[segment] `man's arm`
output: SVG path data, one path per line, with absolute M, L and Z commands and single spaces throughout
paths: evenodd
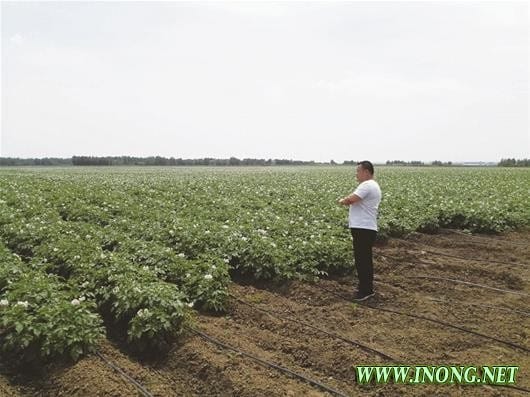
M 352 195 L 345 197 L 339 200 L 338 203 L 342 205 L 350 205 L 358 202 L 362 200 L 361 197 L 357 196 L 356 194 L 352 194 Z

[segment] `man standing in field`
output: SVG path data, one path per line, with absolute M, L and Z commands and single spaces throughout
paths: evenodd
M 352 235 L 355 264 L 359 281 L 358 290 L 354 299 L 356 301 L 364 301 L 374 295 L 373 284 L 373 267 L 372 248 L 376 238 L 377 230 L 377 219 L 378 209 L 381 199 L 381 191 L 377 182 L 373 179 L 374 175 L 374 168 L 372 163 L 368 161 L 362 161 L 357 163 L 356 172 L 356 178 L 359 184 L 352 194 L 339 200 L 338 203 L 349 206 L 349 226 Z

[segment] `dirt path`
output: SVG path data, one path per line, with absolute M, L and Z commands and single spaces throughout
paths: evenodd
M 520 396 L 521 392 L 498 387 L 445 385 L 439 386 L 380 385 L 360 386 L 355 381 L 354 365 L 390 364 L 395 363 L 435 365 L 519 365 L 518 386 L 530 389 L 530 304 L 530 232 L 511 233 L 482 239 L 449 232 L 436 235 L 415 234 L 404 240 L 394 239 L 382 247 L 376 247 L 376 297 L 367 304 L 353 304 L 344 299 L 353 297 L 353 277 L 322 280 L 316 284 L 294 282 L 280 286 L 233 284 L 230 289 L 233 297 L 230 309 L 224 316 L 197 315 L 194 326 L 217 340 L 316 380 L 347 395 L 390 396 L 400 395 L 423 396 Z M 107 340 L 101 347 L 101 352 L 156 396 L 315 396 L 330 395 L 317 387 L 260 364 L 235 352 L 220 348 L 191 333 L 163 357 L 147 362 L 132 358 Z M 51 365 L 30 378 L 4 371 L 0 379 L 0 396 L 138 396 L 134 388 L 96 356 L 89 356 L 71 366 Z M 445 322 L 500 340 L 474 335 L 431 321 L 379 310 L 383 308 Z M 355 341 L 390 356 L 394 361 L 372 351 L 355 346 Z M 491 289 L 441 279 L 446 278 L 489 286 Z M 301 321 L 341 337 L 331 336 L 299 323 Z M 286 319 L 297 318 L 298 323 Z

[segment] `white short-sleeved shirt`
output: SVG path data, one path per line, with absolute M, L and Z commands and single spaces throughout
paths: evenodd
M 378 231 L 377 222 L 378 208 L 380 203 L 382 194 L 378 184 L 375 180 L 371 179 L 359 184 L 353 193 L 361 198 L 362 200 L 350 205 L 349 210 L 349 228 L 360 228 Z

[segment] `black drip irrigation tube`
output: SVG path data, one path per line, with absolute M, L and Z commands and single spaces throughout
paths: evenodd
M 423 279 L 441 280 L 454 282 L 477 287 L 496 291 L 506 293 L 514 294 L 522 296 L 530 297 L 530 294 L 525 293 L 511 290 L 507 290 L 489 286 L 481 284 L 460 280 L 442 277 L 434 276 L 420 275 L 418 276 L 409 276 L 410 278 Z
M 530 317 L 530 312 L 525 311 L 501 306 L 474 303 L 462 302 L 458 301 L 458 305 L 470 306 L 477 307 L 494 309 L 506 312 L 510 312 Z M 427 294 L 426 298 L 432 301 L 440 302 L 444 303 L 455 304 L 455 301 L 451 300 L 447 300 L 432 297 Z M 387 281 L 382 281 L 377 278 L 376 277 L 375 282 L 378 283 L 390 285 L 397 288 L 396 284 L 391 283 Z
M 508 262 L 493 260 L 485 260 L 470 258 L 463 257 L 455 255 L 443 253 L 435 251 L 427 250 L 423 250 L 424 252 L 429 253 L 435 255 L 447 257 L 464 260 L 482 263 L 487 264 L 491 263 L 507 265 L 512 266 L 524 267 L 528 265 L 525 263 L 520 263 Z
M 420 259 L 418 259 L 415 261 L 411 261 L 391 255 L 386 254 L 376 253 L 377 257 L 387 258 L 390 259 L 401 262 L 406 262 L 410 264 L 419 264 L 430 265 L 434 265 L 437 263 L 430 262 L 426 262 Z M 393 273 L 396 269 L 398 265 L 394 266 L 391 272 Z
M 451 281 L 464 284 L 482 288 L 487 289 L 524 296 L 530 296 L 529 294 L 522 292 L 504 289 L 497 288 L 482 284 L 476 283 L 460 280 L 435 276 L 430 276 L 424 275 L 426 276 L 408 276 L 411 278 L 440 279 L 439 280 Z M 380 257 L 392 259 L 398 261 L 402 261 L 406 262 L 410 264 L 416 264 L 433 265 L 433 263 L 425 262 L 421 260 L 414 261 L 410 261 L 405 259 L 399 258 L 393 256 L 378 254 Z
M 119 374 L 120 374 L 125 381 L 133 385 L 143 397 L 154 397 L 148 390 L 133 378 L 126 373 L 125 371 L 108 359 L 102 354 L 98 351 L 96 351 L 96 355 L 101 359 L 102 359 L 104 363 Z
M 507 312 L 510 312 L 523 315 L 529 317 L 530 317 L 530 312 L 523 311 L 521 310 L 492 305 L 482 304 L 467 303 L 463 302 L 458 302 L 459 305 L 471 306 L 485 308 L 489 308 Z M 432 301 L 444 303 L 455 304 L 455 301 L 441 299 L 428 296 L 427 299 L 431 300 Z
M 530 349 L 524 346 L 515 343 L 491 336 L 487 335 L 456 325 L 421 315 L 417 315 L 396 310 L 373 306 L 367 305 L 369 304 L 357 303 L 361 306 L 374 310 L 382 311 L 418 319 L 438 324 L 446 327 L 451 328 L 467 333 L 471 334 L 506 345 L 525 352 L 530 352 Z M 317 283 L 315 285 L 319 288 L 346 301 L 351 302 L 351 300 L 344 296 Z
M 456 234 L 460 236 L 464 236 L 469 238 L 469 239 L 478 241 L 480 243 L 485 244 L 489 244 L 488 241 L 502 243 L 506 243 L 524 247 L 526 247 L 529 245 L 522 243 L 513 241 L 498 239 L 493 238 L 489 237 L 473 235 L 462 232 L 449 229 L 445 229 L 450 231 L 451 233 Z M 480 240 L 484 240 L 485 241 L 480 241 Z
M 292 377 L 303 381 L 326 392 L 339 397 L 349 397 L 345 394 L 313 379 L 282 366 L 269 361 L 265 360 L 250 353 L 245 352 L 235 347 L 229 345 L 203 332 L 191 327 L 186 327 L 190 332 L 215 345 L 224 349 L 233 351 L 245 357 L 249 358 L 262 365 L 279 371 Z
M 427 250 L 421 250 L 428 253 L 435 255 L 453 258 L 463 260 L 476 262 L 486 264 L 493 264 L 491 263 L 513 266 L 524 267 L 528 266 L 525 262 L 520 264 L 512 262 L 507 262 L 495 260 L 487 260 L 471 258 L 464 257 L 456 255 L 448 254 L 435 251 Z M 400 238 L 394 238 L 397 240 L 403 241 L 408 243 L 419 244 L 418 242 Z
M 245 301 L 234 295 L 230 294 L 231 297 L 237 301 L 254 309 L 255 310 L 262 312 L 282 320 L 290 321 L 301 325 L 319 332 L 328 336 L 335 339 L 340 340 L 356 347 L 366 352 L 370 353 L 375 354 L 387 360 L 398 363 L 400 361 L 387 354 L 378 350 L 365 345 L 359 342 L 342 336 L 325 330 L 315 326 L 309 323 L 299 320 L 295 318 L 287 317 L 278 312 L 264 309 Z

